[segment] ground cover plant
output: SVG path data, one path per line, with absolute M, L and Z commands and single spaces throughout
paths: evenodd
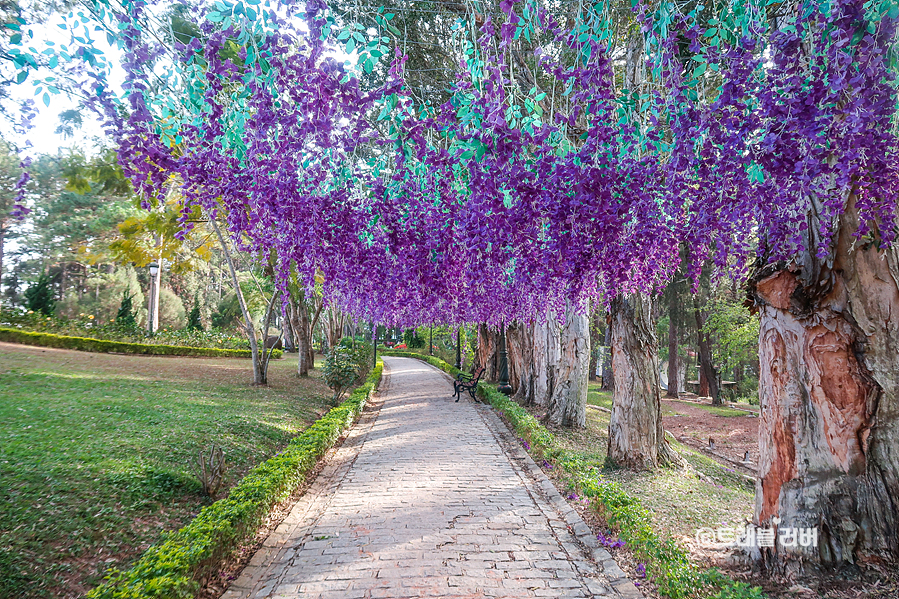
M 279 452 L 289 441 L 328 409 L 331 393 L 315 371 L 309 378 L 296 379 L 295 365 L 285 360 L 271 363 L 269 387 L 250 387 L 243 360 L 120 356 L 0 344 L 0 596 L 26 598 L 78 596 L 99 582 L 107 567 L 127 566 L 165 531 L 179 528 L 212 500 L 204 497 L 190 469 L 190 460 L 214 443 L 223 448 L 228 467 L 221 495 L 255 465 Z

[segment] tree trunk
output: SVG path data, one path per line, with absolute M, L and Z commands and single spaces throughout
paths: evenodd
M 478 326 L 478 346 L 476 356 L 476 369 L 485 368 L 485 379 L 489 382 L 496 382 L 498 378 L 497 347 L 497 333 L 490 330 L 486 323 L 480 323 Z
M 2 281 L 3 267 L 4 249 L 5 235 L 6 237 L 7 219 L 4 217 L 0 217 L 0 292 L 2 292 Z M 0 311 L 2 311 L 2 302 L 0 302 Z
M 561 331 L 560 341 L 561 347 L 561 359 L 554 370 L 554 377 L 552 393 L 549 400 L 547 419 L 552 425 L 580 428 L 586 426 L 586 412 L 590 350 L 589 318 L 586 312 L 566 303 L 565 323 Z
M 654 468 L 662 464 L 679 462 L 679 458 L 665 440 L 662 426 L 659 379 L 656 363 L 657 345 L 650 298 L 642 293 L 614 299 L 612 309 L 612 368 L 615 381 L 612 412 L 609 427 L 608 458 L 619 466 L 636 470 Z
M 760 315 L 760 377 L 759 476 L 756 488 L 755 521 L 761 526 L 817 529 L 817 546 L 759 548 L 753 552 L 771 572 L 784 573 L 802 569 L 807 562 L 833 567 L 848 563 L 895 566 L 899 560 L 899 406 L 899 252 L 896 247 L 883 251 L 852 236 L 859 227 L 852 197 L 841 220 L 833 255 L 824 262 L 807 252 L 789 265 L 777 264 L 762 269 L 753 279 L 749 290 Z
M 679 303 L 678 296 L 673 288 L 669 290 L 669 323 L 668 346 L 668 388 L 665 397 L 677 399 L 679 390 L 678 371 L 678 325 Z
M 248 337 L 250 343 L 255 385 L 265 385 L 264 366 L 260 357 L 259 347 L 251 317 L 240 287 L 234 264 L 224 238 L 217 223 L 214 219 L 210 219 L 221 246 L 227 262 L 232 279 L 235 293 L 244 318 L 244 324 Z M 161 272 L 157 276 L 161 278 Z
M 607 323 L 605 334 L 605 347 L 607 348 L 604 353 L 602 367 L 602 378 L 601 389 L 605 391 L 614 391 L 614 376 L 612 370 L 612 355 L 611 351 L 612 339 L 612 314 L 610 314 Z
M 696 298 L 694 295 L 694 310 L 697 327 L 698 343 L 700 366 L 700 396 L 707 397 L 712 397 L 712 405 L 722 405 L 718 380 L 718 374 L 717 370 L 714 366 L 712 357 L 711 340 L 709 334 L 703 331 L 706 319 L 699 306 Z
M 309 318 L 308 309 L 304 300 L 304 292 L 300 291 L 297 298 L 291 298 L 290 305 L 291 328 L 293 329 L 296 336 L 296 343 L 298 355 L 297 370 L 297 376 L 302 377 L 307 377 L 310 367 L 310 361 L 309 357 L 312 346 L 312 335 L 310 319 Z
M 561 350 L 558 321 L 553 314 L 548 314 L 545 322 L 535 322 L 533 335 L 534 343 L 533 353 L 534 367 L 534 391 L 531 400 L 534 405 L 542 407 L 547 405 L 553 392 L 553 384 L 556 365 L 561 362 Z
M 530 403 L 530 396 L 532 387 L 533 367 L 533 351 L 532 326 L 518 322 L 514 322 L 506 329 L 507 349 L 507 356 L 509 369 L 510 385 L 513 389 L 512 399 L 524 404 Z

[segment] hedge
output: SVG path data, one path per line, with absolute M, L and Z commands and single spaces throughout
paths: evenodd
M 165 535 L 160 543 L 148 549 L 129 571 L 112 570 L 103 583 L 86 594 L 87 599 L 192 599 L 200 591 L 202 579 L 219 565 L 221 560 L 246 539 L 253 536 L 263 520 L 275 504 L 286 499 L 304 480 L 306 475 L 346 429 L 354 423 L 380 380 L 383 365 L 380 361 L 368 376 L 365 383 L 353 391 L 348 398 L 292 440 L 282 452 L 253 468 L 230 492 L 228 496 L 202 509 L 195 519 L 180 530 Z
M 26 331 L 8 328 L 0 328 L 0 341 L 36 346 L 57 348 L 100 353 L 116 353 L 154 355 L 221 357 L 229 357 L 246 358 L 251 357 L 251 350 L 242 350 L 211 348 L 200 348 L 181 346 L 130 343 Z M 283 351 L 276 349 L 272 352 L 272 358 L 281 358 Z
M 766 596 L 760 588 L 734 581 L 715 569 L 703 570 L 690 562 L 686 551 L 670 538 L 660 538 L 652 528 L 650 513 L 636 497 L 630 495 L 616 482 L 604 478 L 594 468 L 589 467 L 572 452 L 562 448 L 553 435 L 528 411 L 492 386 L 481 382 L 476 392 L 480 398 L 504 415 L 515 431 L 527 444 L 528 451 L 539 458 L 560 466 L 569 476 L 569 482 L 584 496 L 591 499 L 593 508 L 602 515 L 608 525 L 616 529 L 633 554 L 645 562 L 647 576 L 652 578 L 661 594 L 672 599 L 685 599 L 691 597 L 708 597 L 712 599 L 761 599 Z M 453 375 L 460 371 L 438 358 L 405 351 L 381 351 L 385 355 L 398 355 L 420 359 Z

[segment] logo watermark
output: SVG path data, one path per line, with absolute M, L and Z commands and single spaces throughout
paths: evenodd
M 773 547 L 777 544 L 784 548 L 811 547 L 818 547 L 818 528 L 779 527 L 780 519 L 773 519 L 774 528 L 748 525 L 743 528 L 734 527 L 702 528 L 696 531 L 695 539 L 698 545 L 705 548 L 744 547 Z

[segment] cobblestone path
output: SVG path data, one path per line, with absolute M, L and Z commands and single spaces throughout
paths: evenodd
M 642 597 L 577 515 L 567 504 L 488 406 L 464 399 L 454 404 L 450 380 L 443 373 L 416 359 L 387 357 L 380 393 L 341 447 L 330 456 L 325 469 L 221 599 L 256 598 L 334 598 L 615 597 Z

